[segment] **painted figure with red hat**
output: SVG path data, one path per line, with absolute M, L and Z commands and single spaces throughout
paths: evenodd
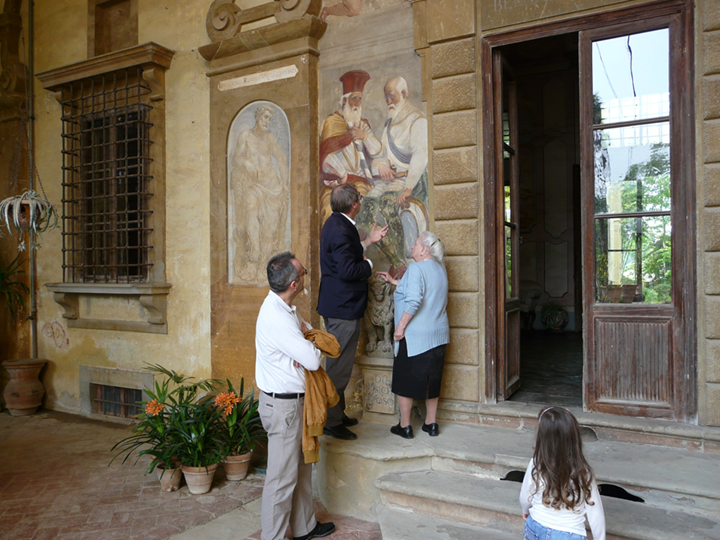
M 353 183 L 362 196 L 372 188 L 372 162 L 382 154 L 382 144 L 372 132 L 368 120 L 362 117 L 362 99 L 365 86 L 371 75 L 362 70 L 352 70 L 339 77 L 343 88 L 343 93 L 338 110 L 325 119 L 321 133 L 320 150 L 320 180 L 323 188 L 321 195 L 321 225 L 330 214 L 329 195 L 333 187 L 345 183 Z

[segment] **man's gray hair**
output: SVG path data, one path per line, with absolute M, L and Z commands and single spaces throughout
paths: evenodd
M 292 260 L 296 258 L 293 253 L 287 251 L 271 257 L 267 265 L 267 272 L 268 282 L 271 290 L 276 293 L 282 293 L 287 291 L 291 283 L 299 279 L 299 273 L 296 267 L 292 264 Z
M 333 212 L 340 212 L 346 214 L 349 212 L 353 204 L 360 199 L 360 195 L 356 187 L 351 184 L 345 183 L 337 186 L 331 191 L 330 202 L 331 208 Z
M 264 112 L 268 112 L 272 115 L 274 113 L 274 109 L 271 105 L 265 104 L 260 106 L 259 106 L 255 112 L 255 119 L 257 120 Z
M 442 264 L 444 256 L 444 245 L 437 235 L 434 233 L 429 231 L 425 231 L 420 234 L 418 238 L 421 245 L 427 247 L 431 256 L 436 261 Z

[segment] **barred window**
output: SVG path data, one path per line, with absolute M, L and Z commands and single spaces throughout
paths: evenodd
M 151 179 L 149 172 L 151 142 L 149 134 L 152 124 L 147 120 L 152 106 L 146 97 L 152 90 L 143 79 L 141 67 L 133 67 L 71 83 L 63 87 L 61 96 L 63 131 L 63 278 L 65 283 L 148 283 L 152 264 L 152 234 Z

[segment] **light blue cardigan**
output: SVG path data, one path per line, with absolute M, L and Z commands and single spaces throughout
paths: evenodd
M 395 323 L 396 328 L 404 311 L 413 316 L 405 331 L 408 356 L 415 356 L 433 348 L 449 342 L 449 324 L 446 310 L 448 293 L 448 283 L 446 271 L 443 265 L 433 259 L 429 259 L 411 264 L 397 286 L 394 296 Z M 395 341 L 395 354 L 397 355 L 399 343 Z

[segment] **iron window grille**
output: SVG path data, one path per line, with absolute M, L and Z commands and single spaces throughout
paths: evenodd
M 92 411 L 97 414 L 109 416 L 114 416 L 122 418 L 133 418 L 143 410 L 139 403 L 142 399 L 142 390 L 111 386 L 98 384 L 93 386 Z
M 151 147 L 149 113 L 152 108 L 148 98 L 152 88 L 143 80 L 141 67 L 133 67 L 70 83 L 63 87 L 61 97 L 63 134 L 63 280 L 67 283 L 148 283 L 152 262 L 152 225 L 150 157 Z

